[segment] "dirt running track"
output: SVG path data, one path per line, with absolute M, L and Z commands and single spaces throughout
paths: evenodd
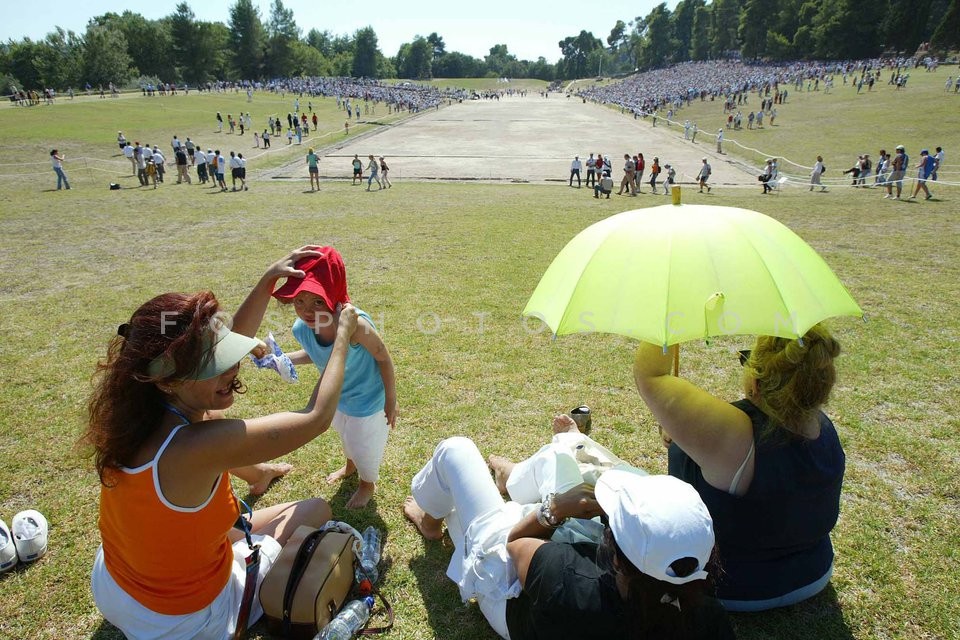
M 616 185 L 622 176 L 623 154 L 643 152 L 649 166 L 653 156 L 659 156 L 661 164 L 672 163 L 681 184 L 693 182 L 705 155 L 713 167 L 713 185 L 756 185 L 755 173 L 728 162 L 725 155 L 716 154 L 715 137 L 700 131 L 696 144 L 683 140 L 682 128 L 651 127 L 650 118 L 636 120 L 615 110 L 551 93 L 549 98 L 532 95 L 495 101 L 485 100 L 469 101 L 422 114 L 396 126 L 385 127 L 373 134 L 342 142 L 326 149 L 321 161 L 321 174 L 328 177 L 349 176 L 352 157 L 357 153 L 366 166 L 368 154 L 384 155 L 390 167 L 392 180 L 472 180 L 498 182 L 568 182 L 570 162 L 576 154 L 583 160 L 592 152 L 611 156 Z

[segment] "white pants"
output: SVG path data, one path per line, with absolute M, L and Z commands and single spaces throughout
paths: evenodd
M 331 424 L 333 428 L 340 436 L 345 456 L 354 462 L 361 480 L 374 483 L 379 479 L 379 468 L 383 458 L 386 444 L 390 429 L 383 412 L 364 417 L 349 416 L 337 410 Z
M 476 597 L 481 610 L 491 626 L 502 638 L 509 639 L 506 623 L 506 595 L 496 596 L 495 592 L 505 593 L 510 590 L 512 563 L 505 551 L 506 534 L 522 516 L 518 509 L 508 508 L 496 487 L 485 462 L 475 444 L 467 438 L 455 437 L 443 441 L 437 446 L 432 457 L 413 479 L 411 486 L 413 496 L 424 511 L 431 516 L 445 521 L 455 549 L 447 574 L 460 585 L 462 597 Z M 480 538 L 500 538 L 503 544 L 478 542 Z M 483 554 L 471 553 L 477 544 L 486 547 Z M 475 567 L 465 559 L 476 557 Z M 476 593 L 477 588 L 488 595 Z
M 245 558 L 250 553 L 246 542 L 242 540 L 233 544 L 234 558 L 231 577 L 219 595 L 204 609 L 190 614 L 172 615 L 158 613 L 142 605 L 119 586 L 106 568 L 102 546 L 97 552 L 91 577 L 91 584 L 94 600 L 103 617 L 118 628 L 128 638 L 135 640 L 231 640 L 236 626 L 245 583 Z M 258 598 L 260 584 L 281 551 L 279 543 L 271 537 L 254 535 L 253 540 L 261 544 L 261 556 L 257 584 L 247 626 L 252 625 L 264 614 Z
M 582 433 L 556 433 L 550 444 L 546 445 L 531 457 L 515 464 L 507 481 L 506 486 L 511 500 L 524 504 L 541 502 L 544 496 L 550 493 L 562 493 L 582 483 L 595 485 L 600 474 L 613 467 L 630 467 L 607 449 Z M 645 475 L 645 472 L 629 468 Z

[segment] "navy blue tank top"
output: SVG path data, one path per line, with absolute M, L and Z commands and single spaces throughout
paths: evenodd
M 712 516 L 723 573 L 717 584 L 717 597 L 730 600 L 762 600 L 779 597 L 814 582 L 828 572 L 833 560 L 833 550 L 829 534 L 838 520 L 841 487 L 845 468 L 845 456 L 833 424 L 824 413 L 819 414 L 821 432 L 817 440 L 798 438 L 782 429 L 765 434 L 768 417 L 747 399 L 731 403 L 747 414 L 752 421 L 755 447 L 754 477 L 746 494 L 738 497 L 713 487 L 706 482 L 698 465 L 674 443 L 669 450 L 669 474 L 688 482 L 696 488 Z

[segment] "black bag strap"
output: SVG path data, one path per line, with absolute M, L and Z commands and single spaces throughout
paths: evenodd
M 298 586 L 314 553 L 319 545 L 319 541 L 327 531 L 317 530 L 307 535 L 302 541 L 292 565 L 283 596 L 282 621 L 283 636 L 289 636 L 291 632 L 291 614 L 292 602 Z
M 394 612 L 390 604 L 383 595 L 381 591 L 374 585 L 372 585 L 372 592 L 375 596 L 379 597 L 384 607 L 388 617 L 388 621 L 385 626 L 373 628 L 366 628 L 357 633 L 359 635 L 370 635 L 384 633 L 391 629 L 395 620 Z
M 240 514 L 234 526 L 243 532 L 250 551 L 249 555 L 245 559 L 245 582 L 244 589 L 233 639 L 238 640 L 243 640 L 246 634 L 248 622 L 259 572 L 260 556 L 260 544 L 254 544 L 251 537 L 251 524 Z M 246 508 L 252 519 L 252 510 L 243 500 L 238 501 Z M 171 410 L 178 414 L 183 415 L 171 406 Z

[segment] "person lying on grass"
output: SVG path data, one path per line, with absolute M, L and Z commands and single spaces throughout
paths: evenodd
M 403 505 L 404 514 L 428 540 L 441 539 L 444 521 L 455 548 L 446 575 L 458 584 L 463 601 L 474 598 L 491 627 L 504 639 L 548 638 L 723 639 L 735 637 L 723 609 L 710 595 L 715 574 L 713 521 L 693 487 L 670 476 L 644 476 L 617 469 L 601 474 L 595 489 L 584 483 L 527 508 L 514 502 L 504 503 L 475 444 L 467 438 L 453 437 L 438 444 L 432 457 L 412 480 L 412 494 Z M 592 518 L 598 515 L 605 524 L 602 544 L 551 542 L 552 533 L 568 518 Z

